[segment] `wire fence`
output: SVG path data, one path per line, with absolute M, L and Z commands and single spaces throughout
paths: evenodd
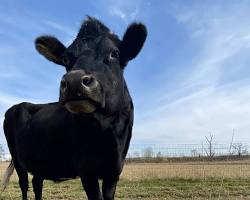
M 202 144 L 163 144 L 159 145 L 151 144 L 131 144 L 127 157 L 127 161 L 121 176 L 122 179 L 132 180 L 157 178 L 206 178 L 214 177 L 225 178 L 250 178 L 250 158 L 249 149 L 250 145 L 246 143 L 237 143 L 225 144 L 212 143 L 212 145 L 200 143 Z M 11 158 L 6 144 L 2 144 L 0 147 L 0 153 L 2 162 L 0 162 L 0 176 L 1 178 L 8 165 Z M 12 181 L 18 181 L 16 173 L 12 177 Z
M 127 155 L 127 158 L 148 157 L 207 157 L 226 156 L 230 155 L 231 156 L 244 156 L 249 155 L 250 145 L 247 143 L 238 142 L 234 143 L 214 143 L 208 144 L 210 143 L 190 144 L 163 144 L 159 145 L 149 144 L 132 144 Z
M 156 158 L 161 157 L 165 158 L 178 157 L 207 157 L 230 156 L 238 156 L 238 157 L 250 155 L 250 143 L 237 142 L 233 143 L 211 143 L 189 144 L 131 144 L 126 158 Z M 9 152 L 7 144 L 3 143 L 0 146 L 0 161 L 10 160 L 11 156 Z

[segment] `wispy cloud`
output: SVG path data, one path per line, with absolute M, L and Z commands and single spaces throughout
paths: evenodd
M 1 73 L 0 74 L 0 78 L 2 81 L 9 80 L 14 80 L 18 78 L 23 78 L 24 76 L 24 75 L 20 70 L 20 69 L 14 66 L 10 66 L 5 64 L 0 64 L 0 69 Z
M 73 21 L 77 18 L 84 18 L 84 14 L 96 15 L 101 16 L 101 20 L 106 20 L 111 29 L 116 26 L 117 32 L 123 33 L 124 25 L 141 17 L 148 26 L 149 34 L 142 53 L 143 57 L 139 57 L 129 65 L 136 63 L 135 69 L 130 65 L 127 70 L 127 75 L 134 78 L 129 84 L 131 91 L 139 85 L 147 85 L 138 94 L 138 98 L 134 98 L 135 106 L 134 142 L 146 141 L 150 142 L 181 143 L 191 143 L 202 140 L 211 130 L 217 140 L 230 140 L 233 127 L 236 131 L 235 139 L 243 139 L 250 141 L 249 129 L 250 107 L 249 101 L 250 93 L 249 67 L 250 63 L 249 53 L 250 53 L 249 1 L 241 1 L 241 3 L 234 1 L 203 2 L 195 1 L 188 2 L 180 1 L 155 3 L 139 0 L 132 1 L 114 0 L 107 1 L 100 0 L 95 3 L 94 8 L 83 9 L 82 13 L 73 16 L 65 16 L 59 12 L 57 17 L 51 16 L 44 12 L 37 12 L 40 8 L 33 8 L 28 12 L 20 12 L 18 7 L 15 12 L 11 9 L 11 14 L 0 6 L 0 37 L 1 46 L 0 51 L 0 76 L 1 80 L 0 89 L 0 115 L 3 116 L 5 110 L 10 106 L 21 101 L 44 102 L 58 99 L 58 89 L 60 77 L 64 73 L 64 69 L 51 64 L 36 53 L 34 49 L 33 40 L 41 34 L 49 34 L 57 36 L 68 45 L 74 37 L 78 28 L 71 24 L 67 25 L 62 16 Z M 170 58 L 170 63 L 176 70 L 171 71 L 169 65 L 160 65 Z M 191 54 L 183 58 L 183 47 L 188 49 Z M 68 6 L 75 10 L 73 5 L 65 3 L 64 8 L 68 11 Z M 168 49 L 173 49 L 177 56 Z M 171 82 L 166 77 L 171 78 Z
M 127 17 L 126 13 L 119 8 L 115 6 L 111 6 L 109 11 L 111 15 L 112 16 L 116 16 L 120 18 L 126 22 L 127 22 Z
M 110 6 L 108 11 L 111 16 L 115 16 L 119 18 L 126 23 L 127 23 L 136 19 L 137 15 L 139 14 L 140 8 L 140 1 L 122 1 L 118 0 L 120 1 L 112 1 L 111 6 Z
M 69 28 L 64 25 L 62 25 L 56 22 L 50 20 L 46 20 L 42 22 L 47 25 L 48 25 L 48 26 L 63 32 L 68 35 L 71 36 L 75 35 L 75 33 L 76 35 L 75 30 Z
M 3 143 L 6 144 L 6 140 L 3 133 L 3 127 L 4 115 L 7 110 L 7 109 L 16 104 L 21 102 L 28 101 L 28 99 L 26 99 L 20 98 L 15 95 L 6 93 L 0 92 L 0 124 L 0 144 L 2 145 Z
M 248 67 L 250 63 L 250 59 L 246 58 L 246 62 L 242 64 L 236 58 L 244 52 L 250 52 L 250 29 L 247 21 L 241 19 L 250 17 L 246 9 L 244 3 L 236 7 L 233 3 L 227 11 L 223 10 L 224 6 L 211 4 L 204 8 L 199 2 L 197 6 L 178 9 L 174 15 L 180 25 L 186 27 L 189 32 L 190 39 L 201 44 L 198 49 L 193 49 L 196 53 L 193 58 L 192 66 L 185 66 L 189 69 L 184 79 L 182 77 L 180 86 L 174 88 L 165 95 L 164 87 L 160 90 L 162 95 L 160 104 L 154 104 L 153 108 L 145 112 L 138 114 L 135 125 L 135 140 L 145 139 L 149 141 L 162 142 L 182 142 L 187 143 L 194 142 L 198 142 L 204 139 L 205 135 L 212 131 L 216 138 L 221 141 L 230 140 L 232 132 L 232 129 L 236 129 L 236 139 L 249 140 L 250 138 L 248 132 L 250 128 L 249 120 L 250 116 L 250 79 L 242 79 L 241 70 Z M 222 81 L 227 74 L 231 77 L 238 75 L 240 80 L 224 80 L 226 83 Z M 173 95 L 171 102 L 165 100 L 170 99 Z
M 61 27 L 57 24 L 45 24 L 35 12 L 29 12 L 21 8 L 17 5 L 13 5 L 13 9 L 4 9 L 5 5 L 7 7 L 3 2 L 0 9 L 0 23 L 1 27 L 0 36 L 0 77 L 1 81 L 0 86 L 0 144 L 4 141 L 2 126 L 4 113 L 10 107 L 15 104 L 26 101 L 27 102 L 37 103 L 48 102 L 48 100 L 52 100 L 56 101 L 58 98 L 58 81 L 57 81 L 62 74 L 59 67 L 54 67 L 51 69 L 45 69 L 43 62 L 46 63 L 45 59 L 39 56 L 35 50 L 33 42 L 35 37 L 36 37 L 43 33 L 53 34 L 56 30 L 61 31 L 65 39 L 71 33 L 69 29 Z M 51 28 L 53 32 L 50 32 Z
M 232 129 L 236 129 L 236 139 L 240 139 L 245 141 L 249 139 L 248 132 L 250 125 L 248 122 L 250 117 L 250 105 L 249 101 L 250 95 L 250 81 L 248 80 L 249 85 L 245 85 L 241 82 L 217 88 L 209 88 L 203 89 L 196 93 L 184 97 L 166 105 L 162 105 L 155 111 L 150 110 L 144 117 L 137 119 L 134 132 L 135 140 L 140 141 L 143 137 L 143 139 L 153 143 L 156 142 L 170 143 L 171 142 L 194 143 L 202 141 L 207 134 L 211 131 L 215 136 L 217 141 L 230 141 L 232 134 Z
M 43 23 L 44 24 L 49 27 L 54 29 L 60 32 L 65 34 L 66 35 L 65 44 L 66 46 L 70 45 L 73 41 L 77 33 L 77 29 L 71 28 L 65 25 L 63 25 L 57 22 L 49 20 L 44 20 Z
M 188 9 L 184 13 L 182 9 L 177 13 L 176 18 L 180 23 L 189 28 L 192 36 L 198 37 L 197 40 L 199 40 L 203 47 L 197 56 L 196 64 L 193 66 L 193 70 L 190 76 L 187 80 L 189 84 L 195 84 L 199 82 L 210 84 L 218 82 L 222 71 L 226 70 L 226 61 L 235 55 L 241 50 L 250 48 L 250 28 L 247 21 L 246 22 L 243 17 L 249 16 L 246 12 L 244 3 L 236 7 L 233 3 L 228 9 L 228 11 L 223 10 L 223 5 L 215 5 L 211 4 L 209 8 L 200 6 L 195 9 Z
M 16 96 L 16 95 L 0 92 L 0 108 L 1 106 L 5 107 L 9 107 L 13 105 L 21 102 L 25 102 L 30 101 L 34 103 L 39 103 L 39 99 L 22 98 Z

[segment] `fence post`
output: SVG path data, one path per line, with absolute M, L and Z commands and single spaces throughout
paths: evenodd
M 204 156 L 204 150 L 203 141 L 202 144 L 202 156 Z

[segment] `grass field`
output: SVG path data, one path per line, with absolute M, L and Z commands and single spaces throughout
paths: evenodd
M 250 199 L 250 160 L 243 160 L 241 161 L 192 162 L 170 163 L 132 163 L 125 166 L 121 179 L 117 188 L 116 199 L 123 200 L 135 199 L 152 200 L 181 199 L 193 199 L 197 200 L 210 199 Z M 78 179 L 56 184 L 50 181 L 44 181 L 44 199 L 49 200 L 71 200 L 86 199 L 79 180 Z M 0 199 L 11 199 L 15 200 L 20 199 L 20 191 L 17 181 L 17 177 L 14 173 L 9 186 L 3 194 L 2 192 Z M 3 173 L 8 163 L 2 163 L 0 166 L 0 172 Z M 29 193 L 30 199 L 34 199 L 31 187 Z

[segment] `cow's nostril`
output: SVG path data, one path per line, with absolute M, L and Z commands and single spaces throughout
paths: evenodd
M 67 83 L 65 79 L 63 78 L 61 81 L 61 89 L 65 92 L 67 88 Z
M 83 85 L 88 87 L 91 86 L 92 82 L 93 84 L 94 78 L 91 76 L 83 76 L 82 79 L 82 83 Z

